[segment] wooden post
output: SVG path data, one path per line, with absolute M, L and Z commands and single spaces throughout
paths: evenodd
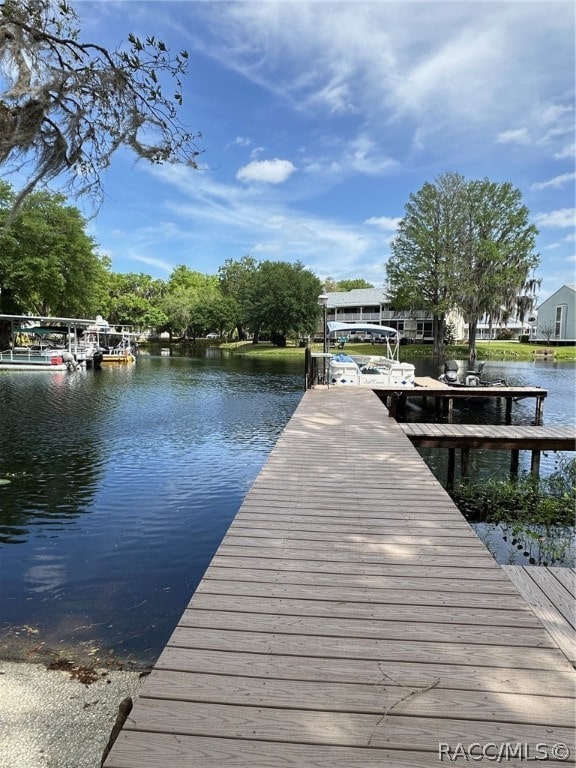
M 516 449 L 511 450 L 510 473 L 510 478 L 515 480 L 518 476 L 519 466 L 519 451 L 520 450 Z
M 454 486 L 455 462 L 455 448 L 448 448 L 448 457 L 447 480 L 447 489 L 452 490 Z
M 540 461 L 541 451 L 536 449 L 532 449 L 531 468 L 531 472 L 534 477 L 538 479 L 539 475 Z
M 461 478 L 468 480 L 469 474 L 469 447 L 465 447 L 461 448 Z
M 406 421 L 406 407 L 407 399 L 404 393 L 398 393 L 397 396 L 398 400 L 397 401 L 397 420 L 404 422 Z
M 512 420 L 511 416 L 512 412 L 512 406 L 513 398 L 509 397 L 506 398 L 506 402 L 505 421 L 506 425 L 510 425 Z
M 535 426 L 541 425 L 543 421 L 543 410 L 544 398 L 539 396 L 536 400 Z

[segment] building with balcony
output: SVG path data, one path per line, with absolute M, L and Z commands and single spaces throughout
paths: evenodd
M 418 343 L 433 343 L 433 322 L 431 314 L 423 310 L 395 310 L 384 288 L 373 288 L 371 289 L 356 289 L 345 292 L 327 292 L 327 321 L 336 321 L 349 323 L 381 325 L 394 328 L 402 335 Z M 453 325 L 457 337 L 461 338 L 464 331 L 464 324 L 460 315 L 455 312 L 450 314 L 448 321 Z M 370 340 L 370 336 L 351 333 L 350 341 Z
M 383 287 L 370 289 L 356 289 L 345 292 L 328 292 L 327 321 L 336 321 L 348 323 L 385 325 L 394 328 L 402 335 L 418 343 L 433 343 L 433 319 L 431 313 L 421 310 L 401 310 L 395 309 Z M 535 330 L 534 317 L 522 322 L 512 316 L 498 323 L 490 322 L 490 317 L 482 317 L 477 325 L 476 336 L 477 340 L 498 339 L 506 333 L 506 337 L 517 340 L 522 333 L 533 337 Z M 447 315 L 447 322 L 452 328 L 454 340 L 460 342 L 468 342 L 468 324 L 456 309 Z M 370 341 L 372 334 L 351 333 L 349 341 Z M 571 315 L 567 310 L 565 318 L 568 322 L 570 316 L 574 325 L 574 309 Z M 317 334 L 322 335 L 321 325 Z

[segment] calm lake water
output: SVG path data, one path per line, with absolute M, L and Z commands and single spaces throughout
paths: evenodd
M 157 658 L 246 494 L 302 395 L 303 365 L 226 356 L 216 349 L 197 357 L 141 356 L 134 368 L 107 367 L 100 372 L 58 373 L 0 373 L 0 479 L 11 481 L 0 486 L 0 654 L 18 656 L 57 649 L 66 656 L 90 654 L 149 664 Z M 515 384 L 538 384 L 550 390 L 544 409 L 545 423 L 575 424 L 574 399 L 575 365 L 541 363 L 487 364 L 486 378 L 504 376 Z M 466 421 L 498 421 L 503 413 L 463 408 L 454 417 Z M 482 452 L 477 471 L 488 472 L 507 467 L 508 459 Z M 514 423 L 530 423 L 534 416 L 534 400 L 526 400 L 513 407 Z M 437 369 L 417 361 L 417 374 L 439 375 Z M 410 420 L 429 420 L 434 415 L 411 410 Z M 443 466 L 437 452 L 430 458 L 439 477 Z

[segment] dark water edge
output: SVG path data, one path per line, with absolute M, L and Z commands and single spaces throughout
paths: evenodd
M 0 658 L 40 660 L 62 655 L 80 662 L 142 667 L 155 662 L 254 480 L 302 396 L 303 374 L 300 364 L 227 356 L 216 349 L 194 356 L 143 355 L 134 368 L 84 372 L 77 376 L 45 374 L 0 374 L 0 477 L 11 481 L 0 487 Z M 575 424 L 573 390 L 576 368 L 573 364 L 490 364 L 490 369 L 505 367 L 505 375 L 513 383 L 539 384 L 549 389 L 544 411 L 545 423 Z M 486 450 L 475 457 L 474 472 L 479 476 L 507 471 L 507 461 Z M 463 421 L 499 423 L 498 410 L 461 408 L 455 416 Z M 513 409 L 514 423 L 531 423 L 534 401 L 525 401 Z M 442 451 L 425 457 L 441 482 L 445 481 Z M 435 416 L 415 409 L 410 419 L 428 421 Z M 434 375 L 436 370 L 417 363 L 419 375 Z M 543 461 L 543 471 L 550 471 L 556 458 Z

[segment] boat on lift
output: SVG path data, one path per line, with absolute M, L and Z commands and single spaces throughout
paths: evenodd
M 134 333 L 128 325 L 111 325 L 99 315 L 85 330 L 83 340 L 87 348 L 91 350 L 95 368 L 99 368 L 102 363 L 114 363 L 131 364 L 135 362 L 138 350 L 137 340 L 138 334 Z
M 328 361 L 328 384 L 337 386 L 402 387 L 415 387 L 415 368 L 413 364 L 401 362 L 399 358 L 399 350 L 402 337 L 395 328 L 373 324 L 345 323 L 330 320 L 327 324 L 329 338 L 333 336 L 339 339 L 346 338 L 347 334 L 363 333 L 385 345 L 386 353 L 377 355 L 358 355 L 341 352 L 331 355 Z M 344 346 L 340 340 L 339 346 Z
M 10 324 L 10 342 L 8 348 L 0 350 L 0 370 L 37 371 L 74 371 L 84 367 L 91 362 L 90 355 L 80 339 L 83 329 L 95 321 L 86 319 L 24 315 L 14 315 L 0 314 L 0 320 Z

